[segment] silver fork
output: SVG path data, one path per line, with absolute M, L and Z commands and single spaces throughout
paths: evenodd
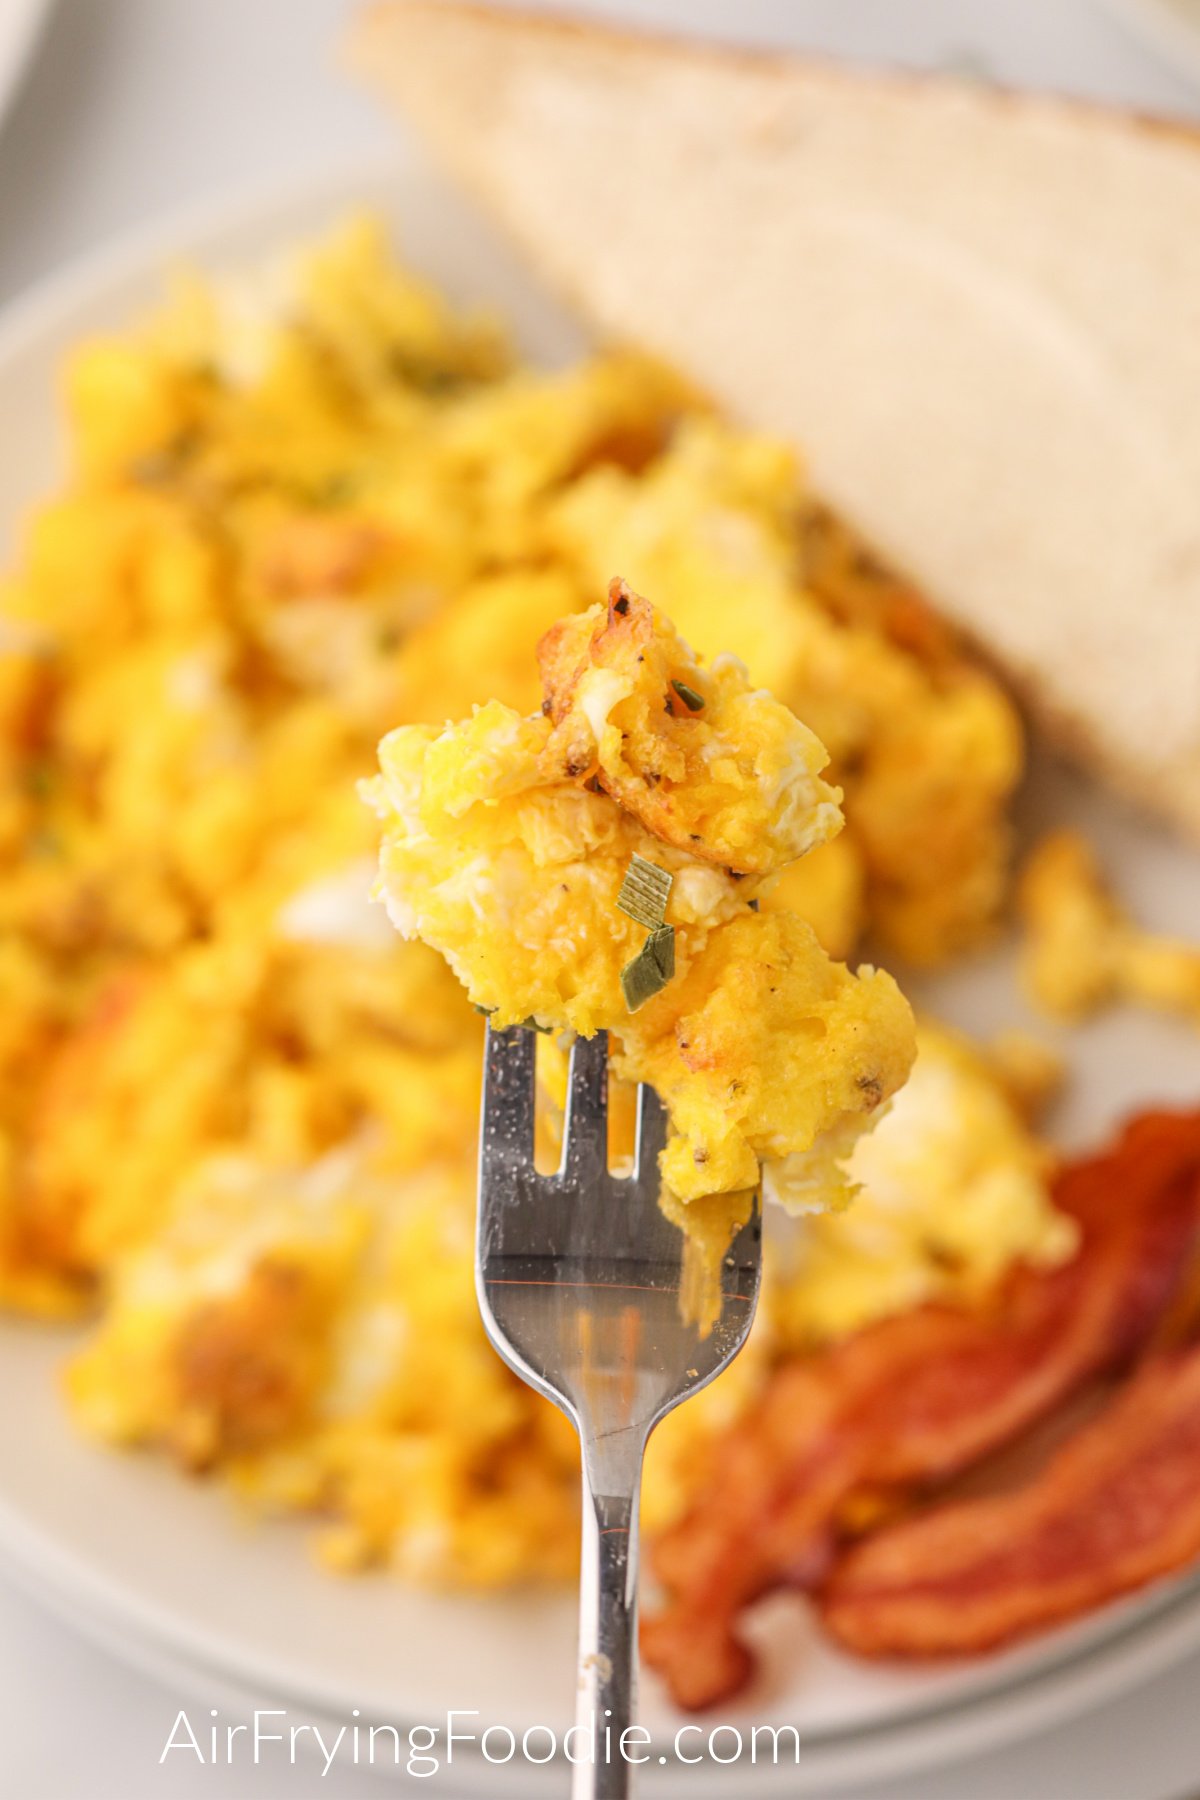
M 665 1112 L 652 1090 L 639 1088 L 635 1164 L 628 1179 L 610 1173 L 607 1164 L 607 1035 L 576 1041 L 572 1051 L 562 1159 L 556 1175 L 538 1176 L 533 1159 L 535 1034 L 522 1026 L 499 1032 L 488 1027 L 483 1091 L 476 1280 L 483 1320 L 491 1342 L 517 1374 L 564 1410 L 581 1435 L 583 1508 L 577 1724 L 594 1732 L 594 1757 L 574 1761 L 573 1800 L 623 1800 L 629 1792 L 631 1762 L 646 1759 L 644 1733 L 624 1738 L 633 1722 L 635 1697 L 639 1495 L 644 1451 L 650 1432 L 668 1411 L 712 1380 L 742 1347 L 752 1323 L 760 1283 L 761 1234 L 758 1207 L 731 1244 L 722 1269 L 720 1315 L 707 1337 L 683 1319 L 679 1302 L 683 1235 L 659 1210 L 658 1158 L 666 1137 Z

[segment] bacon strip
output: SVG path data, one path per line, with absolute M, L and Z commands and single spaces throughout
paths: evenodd
M 652 1546 L 652 1566 L 667 1592 L 667 1603 L 642 1629 L 645 1660 L 664 1676 L 678 1705 L 695 1710 L 728 1698 L 749 1680 L 754 1663 L 736 1628 L 741 1611 L 778 1585 L 814 1586 L 826 1572 L 843 1539 L 848 1512 L 864 1494 L 902 1495 L 960 1472 L 1038 1421 L 1091 1378 L 1124 1368 L 1143 1346 L 1172 1299 L 1193 1231 L 1200 1185 L 1200 1115 L 1148 1114 L 1131 1124 L 1114 1150 L 1066 1168 L 1056 1184 L 1056 1203 L 1080 1220 L 1081 1249 L 1069 1266 L 1046 1274 L 1020 1269 L 988 1316 L 931 1306 L 882 1323 L 823 1353 L 781 1366 L 752 1412 L 731 1431 L 717 1458 L 721 1482 Z
M 923 1658 L 980 1653 L 1049 1626 L 1173 1573 L 1200 1555 L 1200 1347 L 1150 1360 L 1105 1411 L 1076 1434 L 1030 1485 L 1003 1496 L 944 1506 L 882 1530 L 839 1560 L 819 1599 L 822 1622 L 838 1641 L 861 1655 Z

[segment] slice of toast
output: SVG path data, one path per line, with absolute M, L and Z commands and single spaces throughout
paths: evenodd
M 852 72 L 787 56 L 743 53 L 433 0 L 387 0 L 359 20 L 350 48 L 353 67 L 403 108 L 441 159 L 479 194 L 554 284 L 606 334 L 633 339 L 672 360 L 735 413 L 795 440 L 818 488 L 1006 668 L 1037 714 L 1111 780 L 1200 835 L 1200 148 L 1190 133 L 1053 98 L 1013 95 L 941 79 Z

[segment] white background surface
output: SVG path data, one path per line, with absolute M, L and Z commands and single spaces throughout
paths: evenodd
M 61 0 L 24 91 L 0 132 L 0 300 L 117 230 L 199 197 L 322 171 L 389 146 L 393 129 L 334 73 L 332 48 L 347 8 L 342 0 Z M 204 1719 L 204 1701 L 127 1670 L 15 1593 L 0 1585 L 0 1797 L 4 1800 L 298 1800 L 324 1793 L 366 1800 L 396 1792 L 447 1792 L 443 1780 L 396 1782 L 343 1768 L 323 1781 L 319 1765 L 206 1767 L 175 1753 L 164 1768 L 158 1760 L 179 1706 Z M 577 8 L 722 35 L 832 50 L 870 59 L 980 67 L 1005 82 L 1043 85 L 1200 117 L 1200 97 L 1095 0 L 613 0 L 576 0 Z M 1176 1800 L 1200 1790 L 1200 1659 L 1096 1716 L 1007 1753 L 881 1789 L 859 1790 L 848 1800 Z

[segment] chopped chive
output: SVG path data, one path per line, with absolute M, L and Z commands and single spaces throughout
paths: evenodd
M 670 873 L 635 853 L 632 857 L 617 900 L 618 908 L 637 923 L 651 930 L 664 925 L 667 902 L 673 881 Z
M 665 924 L 650 934 L 645 947 L 651 954 L 660 972 L 664 985 L 675 976 L 675 936 L 674 927 Z
M 633 1013 L 665 988 L 675 973 L 674 927 L 662 926 L 652 932 L 636 956 L 622 969 L 621 977 L 623 992 L 628 1010 Z
M 686 684 L 678 680 L 672 679 L 671 685 L 677 695 L 690 710 L 694 712 L 703 709 L 705 702 L 704 697 Z
M 649 935 L 636 956 L 621 971 L 621 982 L 628 1010 L 633 1013 L 663 988 L 673 978 L 675 971 L 675 948 L 674 927 L 664 921 L 673 879 L 669 872 L 634 853 L 617 899 L 619 909 L 648 930 Z

